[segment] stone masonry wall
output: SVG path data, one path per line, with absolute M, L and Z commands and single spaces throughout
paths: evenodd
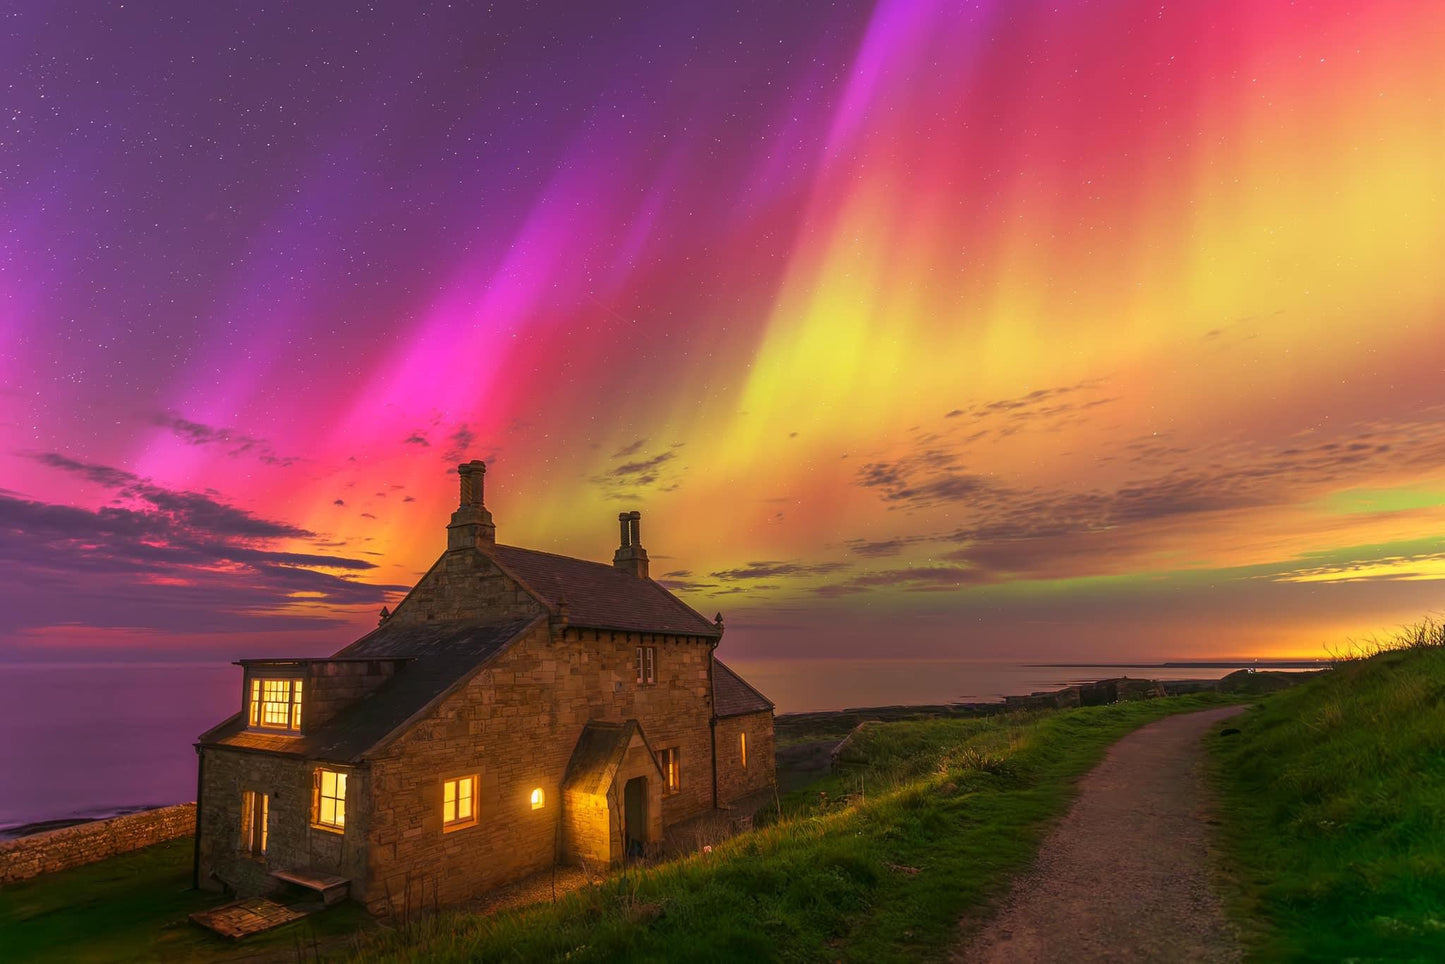
M 211 889 L 227 888 L 242 896 L 254 896 L 274 890 L 279 884 L 268 875 L 274 870 L 342 876 L 352 881 L 351 896 L 360 897 L 364 879 L 369 801 L 366 769 L 326 766 L 347 772 L 346 825 L 343 833 L 311 826 L 311 811 L 314 764 L 298 758 L 207 747 L 204 751 L 201 811 L 201 887 Z M 269 794 L 268 847 L 264 858 L 241 852 L 242 793 L 246 790 Z
M 775 778 L 773 715 L 771 710 L 720 719 L 717 726 L 718 783 L 719 803 L 725 805 L 746 795 L 773 785 Z M 747 733 L 747 768 L 742 767 L 740 734 Z
M 506 575 L 480 551 L 473 548 L 447 551 L 422 578 L 389 618 L 411 624 L 435 621 L 489 619 L 539 615 L 544 611 L 542 605 Z
M 309 663 L 302 709 L 303 726 L 312 727 L 322 724 L 354 702 L 380 686 L 405 664 L 399 660 L 334 660 Z
M 594 866 L 605 866 L 610 858 L 612 827 L 615 815 L 610 812 L 609 800 L 601 796 L 574 790 L 568 790 L 563 801 L 562 829 L 563 844 L 567 852 Z
M 368 908 L 377 913 L 399 908 L 403 893 L 422 893 L 444 905 L 457 903 L 550 864 L 560 832 L 560 779 L 572 747 L 565 735 L 582 729 L 558 722 L 550 695 L 567 672 L 567 659 L 542 625 L 522 639 L 371 761 L 377 807 L 372 819 L 372 873 L 364 896 Z M 443 830 L 443 780 L 468 775 L 478 776 L 477 823 L 457 829 Z M 529 799 L 533 788 L 543 789 L 544 807 L 533 810 Z
M 148 810 L 0 842 L 0 885 L 12 883 L 39 875 L 91 863 L 141 848 L 194 833 L 196 808 L 193 802 Z
M 710 646 L 705 640 L 569 629 L 558 643 L 544 624 L 513 645 L 372 761 L 372 779 L 378 807 L 372 825 L 373 868 L 364 899 L 373 912 L 384 912 L 406 892 L 422 892 L 443 905 L 457 903 L 551 865 L 563 842 L 561 781 L 584 725 L 590 720 L 619 722 L 636 717 L 652 749 L 680 748 L 682 791 L 662 800 L 663 822 L 669 824 L 711 808 Z M 477 825 L 449 831 L 442 829 L 442 781 L 471 773 L 479 777 Z M 633 655 L 639 642 L 657 647 L 657 683 L 636 684 Z M 545 806 L 534 811 L 529 803 L 533 788 L 543 789 Z

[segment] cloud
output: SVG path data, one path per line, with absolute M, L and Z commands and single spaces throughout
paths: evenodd
M 1326 438 L 1310 432 L 1276 443 L 1228 442 L 1188 449 L 1156 435 L 1130 440 L 1122 449 L 1136 457 L 1120 464 L 1155 471 L 1107 488 L 1079 491 L 998 482 L 965 473 L 956 454 L 931 443 L 894 460 L 870 462 L 855 476 L 855 485 L 876 490 L 885 502 L 916 510 L 945 505 L 951 517 L 963 519 L 949 528 L 873 540 L 857 539 L 844 543 L 849 551 L 864 557 L 889 557 L 918 544 L 952 545 L 940 557 L 988 573 L 990 578 L 1062 578 L 1126 570 L 1160 548 L 1160 533 L 1192 526 L 1201 533 L 1225 516 L 1287 506 L 1304 506 L 1332 491 L 1445 465 L 1445 434 L 1433 409 L 1414 420 L 1349 426 Z M 1415 580 L 1434 577 L 1430 560 L 1405 560 L 1338 569 L 1300 569 L 1297 581 Z M 860 591 L 861 582 L 837 593 Z
M 79 476 L 100 485 L 116 489 L 121 498 L 148 505 L 178 524 L 197 530 L 204 530 L 222 538 L 269 539 L 288 537 L 311 538 L 315 533 L 292 525 L 259 518 L 248 512 L 219 502 L 205 494 L 167 489 L 126 471 L 77 461 L 55 453 L 46 453 L 34 457 L 41 463 Z
M 461 424 L 447 438 L 447 447 L 442 454 L 442 459 L 448 462 L 460 462 L 465 458 L 475 441 L 475 435 L 467 424 Z
M 955 454 L 937 448 L 930 448 L 890 461 L 875 461 L 864 464 L 855 475 L 855 485 L 881 490 L 883 501 L 911 508 L 922 508 L 942 503 L 976 500 L 997 495 L 997 485 L 984 477 L 964 471 Z
M 718 589 L 718 584 L 686 579 L 664 577 L 656 580 L 659 585 L 673 592 L 692 593 Z
M 266 440 L 228 428 L 211 426 L 179 417 L 172 414 L 161 414 L 153 418 L 154 424 L 168 428 L 179 438 L 191 445 L 222 447 L 231 458 L 252 453 L 262 463 L 285 467 L 298 462 L 299 458 L 279 456 Z
M 634 455 L 642 449 L 646 442 L 646 439 L 639 438 L 623 447 L 613 454 L 612 458 L 625 458 Z
M 675 452 L 669 451 L 658 454 L 649 459 L 625 463 L 612 469 L 611 474 L 615 477 L 632 477 L 633 482 L 639 484 L 646 484 L 656 479 L 656 469 L 676 458 Z
M 376 569 L 374 563 L 351 557 L 276 548 L 277 539 L 315 539 L 309 531 L 222 503 L 210 495 L 168 489 L 120 469 L 86 463 L 52 453 L 36 460 L 114 489 L 113 503 L 94 509 L 48 503 L 6 493 L 0 495 L 0 598 L 0 631 L 79 625 L 199 633 L 328 625 L 347 621 L 336 608 L 380 604 L 405 587 L 363 583 L 350 574 Z
M 923 541 L 930 541 L 927 537 L 913 536 L 907 536 L 880 540 L 853 539 L 844 543 L 850 552 L 867 557 L 880 557 L 893 556 L 898 554 L 908 547 Z
M 827 562 L 810 564 L 786 562 L 768 562 L 751 562 L 743 567 L 716 571 L 709 574 L 714 578 L 728 581 L 732 581 L 818 575 L 836 572 L 849 568 L 851 564 L 842 562 Z
M 988 573 L 969 567 L 931 565 L 884 570 L 861 574 L 844 581 L 814 588 L 814 594 L 826 597 L 835 597 L 864 592 L 880 588 L 895 588 L 910 592 L 943 592 L 954 591 L 990 581 Z
M 679 449 L 683 448 L 683 443 L 673 443 L 665 450 L 646 458 L 634 459 L 615 465 L 601 474 L 591 477 L 590 481 L 605 490 L 608 498 L 616 500 L 630 499 L 636 496 L 640 490 L 649 489 L 666 492 L 675 490 L 680 483 L 679 469 L 676 463 Z M 615 460 L 629 457 L 641 449 L 643 439 L 620 450 L 611 457 Z
M 431 443 L 426 437 L 419 432 L 414 432 L 403 440 L 403 444 L 417 445 L 423 447 L 430 447 Z
M 1408 582 L 1445 580 L 1445 553 L 1388 556 L 1321 566 L 1309 567 L 1271 574 L 1267 578 L 1279 582 L 1312 583 L 1377 582 Z

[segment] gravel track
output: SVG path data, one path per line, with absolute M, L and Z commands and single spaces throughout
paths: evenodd
M 1016 881 L 995 917 L 955 949 L 952 959 L 959 962 L 1107 961 L 1236 962 L 1243 959 L 1238 940 L 1210 883 L 1211 831 L 1202 739 L 1216 723 L 1242 711 L 1243 707 L 1226 707 L 1165 718 L 1143 727 L 1112 745 L 1105 759 L 1081 781 L 1079 797 L 1061 823 L 1044 842 L 1033 868 Z

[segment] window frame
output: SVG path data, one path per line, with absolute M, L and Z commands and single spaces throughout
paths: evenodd
M 662 774 L 662 792 L 664 796 L 670 796 L 681 792 L 682 788 L 680 762 L 680 753 L 678 747 L 669 747 L 658 750 L 656 762 Z
M 478 773 L 463 773 L 442 777 L 441 807 L 442 829 L 445 834 L 475 826 L 479 823 L 479 794 L 480 782 Z M 461 791 L 464 783 L 470 793 L 466 798 L 470 805 L 470 814 L 465 817 L 454 817 L 450 822 L 447 818 L 447 792 L 449 788 L 455 787 L 453 799 L 458 806 L 462 798 Z
M 264 860 L 268 853 L 269 837 L 269 794 L 249 789 L 242 791 L 241 828 L 240 850 L 246 856 Z M 260 805 L 258 814 L 257 805 L 258 800 Z M 259 842 L 256 838 L 259 829 Z
M 344 834 L 346 830 L 346 806 L 348 771 L 318 765 L 313 772 L 313 784 L 311 818 L 311 824 L 313 828 L 335 833 Z M 336 791 L 332 796 L 324 793 L 326 774 L 334 775 L 336 779 L 333 785 Z M 322 817 L 327 800 L 332 801 L 333 820 L 328 822 Z
M 635 649 L 635 668 L 636 684 L 641 685 L 656 685 L 656 645 L 637 645 Z
M 529 795 L 530 807 L 532 811 L 543 810 L 546 805 L 546 796 L 544 788 L 540 787 L 535 787 Z
M 246 702 L 246 717 L 248 729 L 270 733 L 299 735 L 301 730 L 303 702 L 303 676 L 271 675 L 257 673 L 247 675 Z M 282 723 L 267 722 L 268 707 L 285 705 L 286 721 Z M 285 685 L 285 698 L 266 700 L 267 684 Z

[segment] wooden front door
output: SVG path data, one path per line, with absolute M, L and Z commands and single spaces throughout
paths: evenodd
M 642 856 L 647 838 L 647 821 L 648 789 L 646 777 L 636 777 L 626 782 L 624 789 L 624 831 L 625 855 L 629 858 Z

